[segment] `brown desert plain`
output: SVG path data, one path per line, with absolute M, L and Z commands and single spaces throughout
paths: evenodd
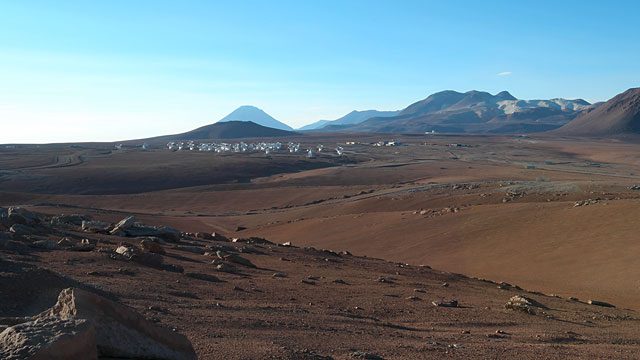
M 570 359 L 601 358 L 632 359 L 640 358 L 640 186 L 640 142 L 635 138 L 587 138 L 552 136 L 338 133 L 295 135 L 277 140 L 300 142 L 303 149 L 323 144 L 325 149 L 313 158 L 283 150 L 268 154 L 171 151 L 160 141 L 144 151 L 133 141 L 118 149 L 107 143 L 24 145 L 0 149 L 0 207 L 18 206 L 45 216 L 80 214 L 113 224 L 129 216 L 148 225 L 169 226 L 184 232 L 173 242 L 159 241 L 162 266 L 119 258 L 114 250 L 122 245 L 138 248 L 141 239 L 120 233 L 86 232 L 78 226 L 49 221 L 38 233 L 25 235 L 0 251 L 0 315 L 4 318 L 31 317 L 53 306 L 61 289 L 77 286 L 106 295 L 130 307 L 154 323 L 187 335 L 200 359 Z M 29 245 L 44 240 L 58 241 L 65 236 L 71 243 L 86 239 L 95 246 L 89 252 L 39 248 Z M 372 146 L 380 140 L 397 141 L 397 146 Z M 338 157 L 333 148 L 343 146 L 345 155 Z

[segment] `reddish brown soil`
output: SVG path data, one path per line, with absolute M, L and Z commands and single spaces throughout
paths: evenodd
M 579 358 L 632 357 L 638 343 L 636 320 L 621 320 L 625 315 L 635 319 L 635 311 L 610 310 L 566 300 L 570 297 L 601 300 L 639 311 L 640 246 L 637 241 L 640 192 L 628 189 L 640 182 L 640 145 L 618 141 L 501 136 L 396 136 L 408 146 L 378 148 L 366 145 L 343 145 L 346 140 L 369 142 L 391 139 L 372 135 L 330 135 L 304 140 L 303 147 L 323 143 L 327 149 L 341 142 L 348 158 L 340 160 L 327 152 L 314 161 L 281 153 L 270 157 L 238 154 L 220 158 L 212 154 L 174 153 L 156 148 L 146 153 L 134 150 L 97 157 L 64 158 L 65 167 L 56 165 L 56 154 L 75 154 L 66 148 L 1 150 L 0 159 L 0 206 L 23 204 L 48 213 L 88 213 L 114 222 L 131 213 L 150 224 L 167 224 L 185 231 L 220 231 L 235 236 L 262 236 L 274 242 L 331 249 L 411 264 L 408 268 L 370 258 L 350 257 L 340 263 L 326 263 L 320 255 L 289 248 L 261 249 L 269 255 L 246 255 L 265 270 L 252 270 L 247 277 L 220 274 L 228 282 L 211 284 L 172 273 L 143 268 L 132 278 L 115 273 L 101 278 L 85 274 L 100 267 L 113 271 L 121 266 L 100 253 L 78 254 L 57 251 L 39 254 L 37 261 L 71 276 L 101 284 L 139 310 L 157 302 L 172 311 L 155 314 L 163 323 L 177 326 L 191 338 L 203 358 L 263 358 L 268 357 L 293 358 L 306 348 L 336 358 L 347 358 L 351 350 L 372 352 L 388 358 L 460 357 L 465 358 Z M 424 263 L 441 270 L 516 284 L 526 289 L 561 295 L 563 299 L 531 295 L 551 308 L 556 320 L 504 311 L 503 304 L 518 291 L 497 289 L 495 285 L 416 267 Z M 187 271 L 209 272 L 211 265 L 196 254 L 178 253 L 197 262 L 168 257 Z M 455 298 L 468 308 L 448 309 L 432 307 L 431 300 Z M 196 294 L 198 299 L 167 297 L 167 286 Z M 489 339 L 486 335 L 500 329 L 513 334 L 502 339 Z M 299 283 L 309 275 L 325 276 L 313 286 Z M 96 258 L 64 266 L 65 256 Z M 398 278 L 393 285 L 375 282 L 380 275 Z M 460 350 L 431 344 L 427 341 L 465 346 Z M 341 287 L 329 281 L 338 277 L 353 285 Z M 289 278 L 270 278 L 274 272 L 287 273 Z M 591 205 L 573 207 L 577 202 L 594 199 Z M 412 293 L 417 286 L 426 288 L 426 294 Z M 449 147 L 450 143 L 468 144 L 472 147 Z M 111 151 L 96 145 L 92 152 Z M 446 289 L 439 285 L 445 280 L 452 285 Z M 414 294 L 423 301 L 405 300 Z M 251 291 L 233 291 L 235 285 Z M 236 232 L 238 225 L 248 229 Z

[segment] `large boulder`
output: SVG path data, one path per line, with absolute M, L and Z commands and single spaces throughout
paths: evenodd
M 155 325 L 136 312 L 131 308 L 90 292 L 75 288 L 68 288 L 61 292 L 55 305 L 51 308 L 35 317 L 37 319 L 55 318 L 65 320 L 86 320 L 92 324 L 95 329 L 95 337 L 99 357 L 125 358 L 190 360 L 197 358 L 191 342 L 184 336 L 169 329 Z
M 135 216 L 129 216 L 122 220 L 114 226 L 113 230 L 110 232 L 113 234 L 118 233 L 124 231 L 126 232 L 126 230 L 134 226 L 136 220 Z
M 129 261 L 133 261 L 145 265 L 153 267 L 163 267 L 164 259 L 161 254 L 149 252 L 142 252 L 137 248 L 125 245 L 121 245 L 114 251 Z
M 53 318 L 45 318 L 26 322 L 5 329 L 0 335 L 0 358 L 8 360 L 26 359 L 33 360 L 56 360 L 79 359 L 98 359 L 95 331 L 93 324 L 89 320 L 75 319 L 64 320 Z
M 27 210 L 23 208 L 19 207 L 10 207 L 7 212 L 9 221 L 15 224 L 20 224 L 29 226 L 33 226 L 37 225 L 41 223 L 43 219 L 41 215 Z
M 140 242 L 140 247 L 141 247 L 143 251 L 147 251 L 148 252 L 162 255 L 166 254 L 166 252 L 162 246 L 158 243 L 148 239 L 142 239 Z
M 32 235 L 38 232 L 35 228 L 25 225 L 17 223 L 13 225 L 12 225 L 10 229 L 10 231 L 16 235 L 21 236 L 28 235 Z
M 111 224 L 107 223 L 108 222 L 96 221 L 82 221 L 82 230 L 86 232 L 101 233 L 108 233 L 111 228 Z

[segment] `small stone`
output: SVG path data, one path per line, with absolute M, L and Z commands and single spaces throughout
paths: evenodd
M 605 307 L 608 307 L 615 308 L 615 306 L 609 303 L 601 301 L 592 300 L 588 300 L 587 304 L 593 305 Z
M 450 301 L 433 301 L 432 304 L 437 307 L 459 307 L 459 305 L 457 300 L 452 300 Z

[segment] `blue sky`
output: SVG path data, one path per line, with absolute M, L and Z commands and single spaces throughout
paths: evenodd
M 529 2 L 511 1 L 89 1 L 0 1 L 0 143 L 15 142 L 110 141 L 180 132 L 217 121 L 241 105 L 252 104 L 295 128 L 320 119 L 335 119 L 354 109 L 396 110 L 440 90 L 482 90 L 494 93 L 505 90 L 522 99 L 564 97 L 600 101 L 640 84 L 640 3 L 633 1 L 600 2 L 578 1 Z

